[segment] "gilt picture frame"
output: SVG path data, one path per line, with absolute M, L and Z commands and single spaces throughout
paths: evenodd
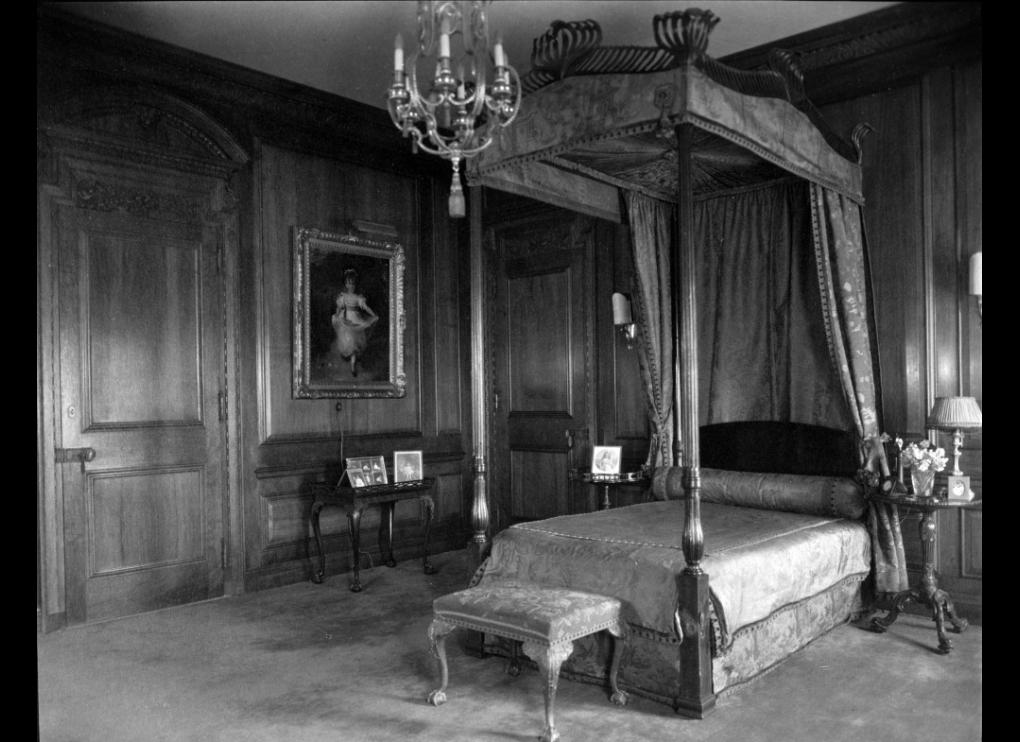
M 370 240 L 357 235 L 333 233 L 313 228 L 297 227 L 293 234 L 293 397 L 297 399 L 403 397 L 406 392 L 403 333 L 406 322 L 404 303 L 405 255 L 399 243 Z

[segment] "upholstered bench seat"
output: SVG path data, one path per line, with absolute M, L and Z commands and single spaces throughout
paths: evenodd
M 432 650 L 439 662 L 441 686 L 429 694 L 428 701 L 437 706 L 446 701 L 448 669 L 445 651 L 445 638 L 456 628 L 465 628 L 521 642 L 521 649 L 539 665 L 547 680 L 545 695 L 546 729 L 540 740 L 553 742 L 560 737 L 554 726 L 553 711 L 560 666 L 572 651 L 574 640 L 606 629 L 615 639 L 609 679 L 613 691 L 611 701 L 624 706 L 628 695 L 617 687 L 617 678 L 620 661 L 626 638 L 626 627 L 620 616 L 620 601 L 615 598 L 572 590 L 513 584 L 495 584 L 471 588 L 436 598 L 433 604 L 434 617 L 428 632 Z

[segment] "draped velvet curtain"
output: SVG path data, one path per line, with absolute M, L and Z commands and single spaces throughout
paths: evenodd
M 808 183 L 799 179 L 695 201 L 693 213 L 697 250 L 699 424 L 759 420 L 794 422 L 850 429 L 850 420 L 839 379 L 833 373 L 823 325 L 812 239 L 812 224 L 808 204 Z
M 862 446 L 862 463 L 882 468 L 876 475 L 889 475 L 881 442 L 878 412 L 878 391 L 869 313 L 863 221 L 860 205 L 820 185 L 811 184 L 811 209 L 815 251 L 828 345 Z M 876 586 L 878 593 L 895 593 L 909 587 L 897 507 L 873 503 L 869 503 L 868 522 L 872 538 Z
M 639 363 L 646 395 L 647 407 L 652 426 L 652 434 L 647 464 L 653 467 L 670 465 L 672 444 L 675 427 L 672 415 L 674 388 L 673 330 L 670 275 L 670 254 L 672 243 L 673 206 L 633 191 L 624 191 L 629 222 L 637 283 L 633 304 L 638 331 Z

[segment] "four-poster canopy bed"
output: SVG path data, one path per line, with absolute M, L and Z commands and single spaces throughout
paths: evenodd
M 653 502 L 607 511 L 519 524 L 497 534 L 488 553 L 484 455 L 476 458 L 475 541 L 486 558 L 472 582 L 478 585 L 531 583 L 599 592 L 620 599 L 634 639 L 621 671 L 621 685 L 699 718 L 713 707 L 717 694 L 757 675 L 862 609 L 861 586 L 870 575 L 877 593 L 894 592 L 907 585 L 896 507 L 876 507 L 865 495 L 888 474 L 879 440 L 878 394 L 861 215 L 860 126 L 848 143 L 830 131 L 805 96 L 801 76 L 789 54 L 774 52 L 770 70 L 742 73 L 706 55 L 709 34 L 718 20 L 710 11 L 688 10 L 654 17 L 655 48 L 601 47 L 597 23 L 556 23 L 536 42 L 518 121 L 469 166 L 469 184 L 508 191 L 630 225 L 633 244 L 641 367 L 652 425 Z M 593 639 L 565 665 L 564 674 L 582 679 L 604 678 L 606 648 Z M 480 312 L 475 311 L 475 370 L 480 369 Z M 475 305 L 480 282 L 476 263 L 473 285 Z M 756 292 L 765 304 L 747 303 Z

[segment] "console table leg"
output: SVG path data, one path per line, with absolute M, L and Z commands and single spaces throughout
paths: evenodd
M 422 498 L 425 509 L 424 542 L 423 569 L 424 573 L 429 575 L 434 574 L 436 570 L 430 561 L 430 543 L 431 525 L 434 514 L 435 506 L 434 502 L 431 497 L 426 496 Z
M 380 531 L 380 541 L 385 557 L 385 563 L 387 567 L 394 568 L 397 564 L 393 555 L 393 530 L 395 502 L 389 502 L 381 504 Z
M 908 602 L 915 600 L 919 597 L 914 589 L 910 589 L 901 592 L 895 597 L 893 606 L 884 617 L 872 617 L 870 626 L 872 630 L 878 633 L 883 633 L 894 623 Z
M 350 586 L 351 592 L 359 592 L 363 589 L 360 582 L 360 532 L 361 510 L 355 510 L 347 514 L 347 515 L 353 555 L 353 580 Z
M 321 534 L 319 517 L 324 504 L 321 500 L 313 503 L 311 511 L 311 517 L 314 535 L 316 541 L 319 557 L 319 565 L 318 570 L 313 570 L 312 579 L 313 583 L 322 584 L 325 570 L 325 554 Z
M 952 630 L 957 633 L 961 633 L 967 629 L 969 625 L 967 619 L 960 617 L 956 614 L 955 608 L 952 601 L 947 593 L 941 591 L 944 603 L 946 616 L 953 626 Z
M 937 653 L 942 654 L 948 654 L 952 648 L 952 643 L 946 634 L 944 623 L 945 620 L 943 604 L 941 600 L 935 599 L 932 603 L 933 620 L 936 622 L 936 630 L 939 642 Z

